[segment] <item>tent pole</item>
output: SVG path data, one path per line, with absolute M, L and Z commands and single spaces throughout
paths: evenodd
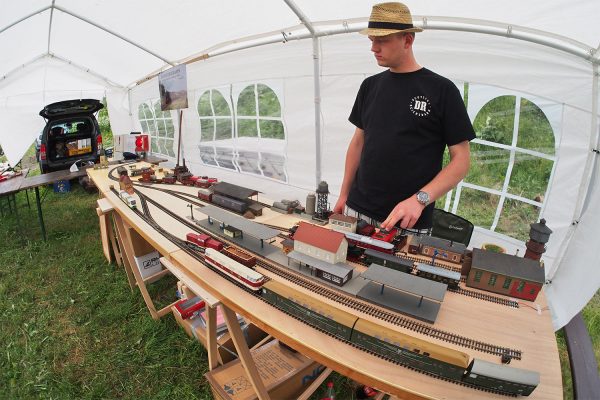
M 287 5 L 293 11 L 308 30 L 312 38 L 313 52 L 313 67 L 314 95 L 315 129 L 315 156 L 316 160 L 315 169 L 315 187 L 318 187 L 321 180 L 322 171 L 321 170 L 321 103 L 320 80 L 320 61 L 319 40 L 312 23 L 299 7 L 295 4 L 293 0 L 284 0 Z
M 313 53 L 314 75 L 314 99 L 315 105 L 314 109 L 315 113 L 315 154 L 316 162 L 315 179 L 316 177 L 315 187 L 318 187 L 322 177 L 321 163 L 322 159 L 321 150 L 321 100 L 320 77 L 320 68 L 319 45 L 319 38 L 314 36 L 312 40 L 313 44 Z

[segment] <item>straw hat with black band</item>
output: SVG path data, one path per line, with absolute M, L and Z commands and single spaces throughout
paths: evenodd
M 372 36 L 384 36 L 400 32 L 423 32 L 422 28 L 414 27 L 411 14 L 407 6 L 402 3 L 396 2 L 375 4 L 372 9 L 368 24 L 368 28 L 360 31 L 361 34 Z

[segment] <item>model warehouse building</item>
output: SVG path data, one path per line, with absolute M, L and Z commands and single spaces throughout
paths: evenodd
M 474 249 L 471 268 L 467 280 L 467 285 L 473 287 L 527 300 L 534 301 L 542 287 L 545 278 L 544 269 L 540 262 L 526 258 L 522 258 L 515 256 L 478 249 Z

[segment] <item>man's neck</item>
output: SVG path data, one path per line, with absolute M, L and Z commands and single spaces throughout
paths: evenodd
M 391 72 L 396 73 L 408 73 L 417 71 L 421 69 L 422 67 L 415 61 L 407 63 L 406 63 L 396 66 L 388 68 Z

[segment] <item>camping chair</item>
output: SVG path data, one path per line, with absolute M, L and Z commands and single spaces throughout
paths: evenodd
M 472 223 L 465 219 L 452 213 L 440 209 L 434 208 L 433 217 L 432 236 L 456 242 L 462 243 L 468 246 L 474 227 Z

